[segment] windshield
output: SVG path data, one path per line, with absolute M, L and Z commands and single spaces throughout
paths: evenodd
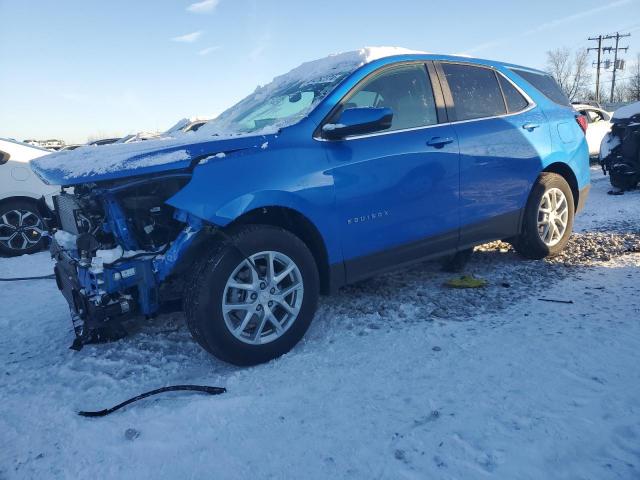
M 291 71 L 274 79 L 271 83 L 258 88 L 249 96 L 200 128 L 197 133 L 205 136 L 212 135 L 230 135 L 260 133 L 274 133 L 281 128 L 292 125 L 306 116 L 319 103 L 344 79 L 362 65 L 383 57 L 413 53 L 420 53 L 396 47 L 368 47 L 358 50 L 330 55 L 324 58 L 304 63 Z
M 308 114 L 311 109 L 331 92 L 331 91 L 350 71 L 345 72 L 337 72 L 329 76 L 324 77 L 283 83 L 275 81 L 264 87 L 260 87 L 252 94 L 207 124 L 205 129 L 212 133 L 250 133 L 270 128 L 275 130 L 295 123 Z

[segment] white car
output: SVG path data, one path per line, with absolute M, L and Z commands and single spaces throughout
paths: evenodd
M 602 140 L 606 134 L 611 130 L 611 120 L 612 114 L 600 108 L 585 104 L 572 105 L 578 112 L 586 117 L 588 122 L 586 134 L 586 139 L 588 144 L 590 156 L 598 156 Z
M 43 232 L 46 228 L 46 218 L 50 216 L 53 208 L 52 196 L 58 191 L 59 187 L 48 186 L 33 174 L 29 165 L 30 160 L 49 154 L 52 151 L 13 140 L 0 138 L 0 254 L 12 256 L 35 252 L 41 250 L 44 244 Z

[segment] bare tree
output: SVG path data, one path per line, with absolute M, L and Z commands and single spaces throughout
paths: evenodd
M 638 54 L 636 62 L 630 70 L 630 75 L 627 81 L 626 86 L 627 101 L 640 101 L 640 54 Z
M 590 78 L 590 74 L 588 68 L 588 52 L 585 50 L 578 50 L 572 53 L 569 48 L 564 47 L 547 52 L 547 71 L 557 82 L 563 91 L 571 101 L 575 100 L 579 95 L 583 95 L 587 88 Z
M 607 98 L 607 94 L 603 83 L 601 83 L 600 88 L 600 95 L 596 97 L 595 85 L 593 89 L 586 89 L 584 93 L 584 96 L 585 100 L 591 101 L 595 101 L 600 100 Z
M 617 81 L 615 87 L 613 95 L 613 103 L 623 103 L 628 100 L 630 96 L 629 91 L 629 86 L 626 82 L 622 81 Z

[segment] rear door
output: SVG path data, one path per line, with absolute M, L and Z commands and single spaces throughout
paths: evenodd
M 442 62 L 437 64 L 437 69 L 442 82 L 449 115 L 458 137 L 460 148 L 460 247 L 487 240 L 506 238 L 519 232 L 520 214 L 526 203 L 531 188 L 541 169 L 541 159 L 547 155 L 551 146 L 549 129 L 544 114 L 523 91 L 498 71 L 488 67 L 462 63 Z
M 447 124 L 442 93 L 432 64 L 428 64 L 434 74 L 431 78 L 423 61 L 385 67 L 369 76 L 347 94 L 327 123 L 336 118 L 341 110 L 357 107 L 388 107 L 394 115 L 390 130 L 320 143 L 326 151 L 336 191 L 337 231 L 341 233 L 342 245 L 348 281 L 353 281 L 381 270 L 444 250 L 456 248 L 458 237 L 459 168 L 458 142 L 453 127 Z

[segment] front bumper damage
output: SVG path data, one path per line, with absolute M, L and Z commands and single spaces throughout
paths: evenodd
M 161 252 L 137 252 L 133 255 L 124 254 L 111 263 L 104 263 L 100 257 L 100 251 L 90 258 L 70 241 L 58 242 L 57 235 L 53 236 L 50 247 L 51 254 L 56 262 L 54 270 L 57 286 L 67 301 L 70 309 L 73 326 L 76 338 L 71 348 L 78 350 L 85 344 L 116 340 L 127 334 L 121 322 L 135 315 L 153 316 L 158 313 L 161 307 L 160 291 L 164 281 L 169 277 L 180 260 L 203 228 L 202 222 L 198 219 L 179 211 L 175 215 L 185 222 L 185 226 L 176 239 Z
M 621 119 L 615 120 L 611 130 L 602 140 L 599 159 L 604 175 L 609 174 L 612 185 L 621 190 L 634 189 L 640 180 L 640 113 L 629 119 Z

